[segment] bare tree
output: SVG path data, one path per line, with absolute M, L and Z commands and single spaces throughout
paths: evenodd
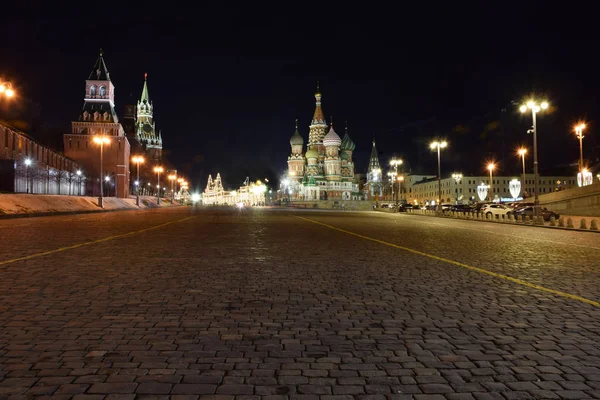
M 55 170 L 53 176 L 54 180 L 57 184 L 58 195 L 62 194 L 61 193 L 61 183 L 67 180 L 67 171 L 61 170 Z

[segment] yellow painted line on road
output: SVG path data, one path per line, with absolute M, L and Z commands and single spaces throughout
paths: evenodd
M 402 250 L 425 257 L 450 264 L 488 275 L 527 287 L 584 303 L 600 308 L 600 302 L 595 301 L 576 295 L 538 285 L 516 278 L 494 272 L 438 256 L 388 242 L 360 234 L 304 217 L 296 216 L 297 218 L 341 232 L 357 237 Z
M 198 216 L 190 216 L 182 219 L 171 221 L 151 227 L 116 235 L 110 236 L 100 239 L 63 247 L 47 251 L 7 260 L 0 261 L 0 266 L 41 257 L 69 250 L 109 241 L 116 239 L 134 235 L 154 230 L 173 224 L 196 218 Z

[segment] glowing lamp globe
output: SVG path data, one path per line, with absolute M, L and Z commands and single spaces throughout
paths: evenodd
M 516 179 L 512 179 L 509 183 L 509 189 L 510 193 L 514 200 L 515 199 L 516 199 L 520 193 L 521 189 L 521 183 L 520 181 Z
M 486 185 L 482 183 L 478 186 L 477 187 L 477 194 L 480 200 L 480 201 L 484 201 L 487 197 L 488 191 L 488 185 Z

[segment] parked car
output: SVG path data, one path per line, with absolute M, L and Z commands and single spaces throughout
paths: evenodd
M 472 211 L 473 207 L 471 205 L 465 204 L 456 204 L 451 207 L 450 211 L 457 212 L 467 213 Z
M 472 206 L 472 207 L 471 211 L 477 213 L 481 212 L 481 209 L 487 205 L 492 203 L 486 202 L 481 202 L 483 203 L 478 203 Z
M 506 205 L 514 209 L 514 210 L 530 206 L 534 207 L 534 203 L 526 202 L 512 202 L 510 203 L 506 203 Z
M 405 204 L 399 204 L 398 208 L 398 212 L 407 212 L 407 210 L 410 210 L 418 208 L 418 206 L 413 206 L 412 204 L 408 204 L 409 203 Z
M 515 210 L 514 213 L 515 217 L 521 216 L 525 217 L 526 216 L 532 218 L 534 214 L 534 206 L 523 207 Z M 545 221 L 549 221 L 552 216 L 556 219 L 560 218 L 559 214 L 546 208 L 541 208 L 541 215 Z
M 480 211 L 487 217 L 485 218 L 491 217 L 496 218 L 496 216 L 506 216 L 508 217 L 514 213 L 514 210 L 511 208 L 502 204 L 497 204 L 488 204 L 483 207 Z

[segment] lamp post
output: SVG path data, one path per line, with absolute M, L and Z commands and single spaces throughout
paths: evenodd
M 157 174 L 157 204 L 160 205 L 160 172 L 161 174 L 164 170 L 162 166 L 158 166 L 154 168 L 154 172 L 158 173 Z
M 373 182 L 379 182 L 379 175 L 380 177 L 381 171 L 381 169 L 377 168 L 372 171 L 372 178 Z M 379 195 L 379 191 L 377 190 L 380 186 L 380 184 L 378 183 L 377 185 L 373 185 L 375 190 L 371 189 L 372 193 L 375 197 L 376 201 L 376 205 L 378 206 Z
M 453 172 L 452 177 L 455 181 L 456 185 L 458 185 L 461 181 L 463 177 L 464 176 L 460 173 L 454 173 Z M 458 205 L 458 188 L 455 188 L 457 203 Z
M 104 179 L 105 183 L 108 184 L 110 183 L 110 176 L 107 175 Z M 110 188 L 108 186 L 107 194 L 109 198 L 110 196 Z
M 81 196 L 81 181 L 82 171 L 77 169 L 76 174 L 78 177 L 78 195 Z
M 549 106 L 547 102 L 545 101 L 538 105 L 535 101 L 531 100 L 525 104 L 520 107 L 520 111 L 523 113 L 527 112 L 527 110 L 531 110 L 533 123 L 533 141 L 534 163 L 534 194 L 535 198 L 534 203 L 534 215 L 536 220 L 539 224 L 540 211 L 539 194 L 539 175 L 537 153 L 537 134 L 536 117 L 537 113 L 541 110 L 546 110 Z
M 442 208 L 441 207 L 441 200 L 442 196 L 441 185 L 441 149 L 447 147 L 447 141 L 435 141 L 430 144 L 430 148 L 433 150 L 437 149 L 438 163 L 438 205 L 437 203 L 438 212 L 441 212 Z
M 180 192 L 181 192 L 182 187 L 182 183 L 186 182 L 184 178 L 178 178 L 177 181 L 178 187 L 176 184 L 176 190 Z M 181 196 L 180 199 L 178 200 L 181 200 Z M 187 182 L 186 183 L 187 185 Z
M 30 191 L 29 178 L 29 166 L 30 166 L 32 162 L 31 159 L 28 158 L 24 160 L 24 163 L 26 167 L 26 193 L 29 193 Z
M 403 175 L 397 177 L 398 185 L 398 193 L 399 201 L 403 200 L 402 199 L 401 197 L 402 193 L 402 183 L 404 180 L 405 179 Z
M 387 174 L 390 179 L 392 199 L 393 202 L 394 200 L 394 186 L 396 178 L 397 173 L 393 171 L 391 171 L 387 173 Z M 397 206 L 397 201 L 396 204 Z
M 580 144 L 580 163 L 579 161 L 580 167 L 579 165 L 580 172 L 581 174 L 584 168 L 583 155 L 583 143 L 582 141 L 584 137 L 583 134 L 583 130 L 587 126 L 583 123 L 578 124 L 580 125 L 575 126 L 575 130 L 576 136 L 579 140 Z
M 171 195 L 172 193 L 171 200 L 172 200 L 171 203 L 173 206 L 174 202 L 174 183 L 177 178 L 178 177 L 174 174 L 172 174 L 168 176 L 168 178 L 171 182 Z
M 525 197 L 526 189 L 526 178 L 525 159 L 525 154 L 527 153 L 527 149 L 525 148 L 519 148 L 517 152 L 521 157 L 522 159 L 522 164 L 523 174 L 522 178 L 523 180 L 522 185 L 523 197 Z
M 403 162 L 401 159 L 397 159 L 393 158 L 390 162 L 390 165 L 394 167 L 394 179 L 398 174 L 398 167 L 400 164 L 401 166 Z M 396 208 L 398 208 L 399 198 L 400 192 L 398 189 L 398 193 L 396 199 Z M 393 187 L 393 182 L 392 184 L 392 198 L 394 194 Z
M 135 185 L 136 183 L 136 205 L 139 206 L 140 204 L 140 200 L 139 193 L 140 187 L 139 172 L 140 164 L 145 162 L 143 161 L 145 161 L 144 157 L 140 156 L 134 156 L 133 158 L 132 156 L 132 161 L 136 164 L 137 168 L 137 179 Z
M 94 142 L 95 143 L 100 145 L 100 188 L 99 207 L 103 208 L 103 184 L 102 180 L 103 172 L 103 148 L 104 144 L 106 144 L 110 143 L 110 139 L 106 136 L 94 136 L 93 140 Z
M 489 171 L 490 181 L 489 188 L 490 198 L 490 202 L 493 202 L 494 197 L 493 188 L 493 171 L 495 168 L 495 162 L 494 164 L 493 162 L 488 164 L 487 168 Z

